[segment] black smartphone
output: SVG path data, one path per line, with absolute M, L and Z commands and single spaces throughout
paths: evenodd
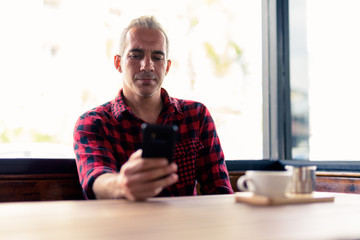
M 173 149 L 175 145 L 177 136 L 178 127 L 175 125 L 169 126 L 152 124 L 148 124 L 144 123 L 142 126 L 142 151 L 143 149 L 142 156 L 144 158 L 153 158 L 162 157 L 167 158 L 169 162 L 172 162 L 173 156 Z

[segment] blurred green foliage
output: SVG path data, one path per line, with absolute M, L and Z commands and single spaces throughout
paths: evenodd
M 44 134 L 39 132 L 36 130 L 32 129 L 31 131 L 27 132 L 25 131 L 23 127 L 12 129 L 2 126 L 2 130 L 0 133 L 0 142 L 2 143 L 6 143 L 17 142 L 17 141 L 22 139 L 26 139 L 30 137 L 30 141 L 33 142 L 48 142 L 55 143 L 56 141 L 56 137 L 52 135 L 48 134 Z
M 240 60 L 243 54 L 243 50 L 234 42 L 229 40 L 225 49 L 222 53 L 217 53 L 217 52 L 214 46 L 208 42 L 204 42 L 204 47 L 207 55 L 211 60 L 214 66 L 214 71 L 216 75 L 221 76 L 225 75 L 233 63 L 238 62 L 242 65 L 243 70 L 245 68 L 244 67 Z

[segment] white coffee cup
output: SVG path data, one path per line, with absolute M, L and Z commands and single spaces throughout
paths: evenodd
M 242 191 L 248 191 L 252 192 L 257 195 L 267 196 L 273 198 L 280 197 L 284 197 L 288 191 L 289 184 L 291 181 L 292 175 L 292 171 L 265 171 L 267 170 L 260 171 L 253 170 L 249 171 L 246 171 L 245 175 L 240 177 L 237 182 L 237 187 Z

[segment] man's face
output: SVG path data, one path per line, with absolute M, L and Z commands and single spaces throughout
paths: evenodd
M 119 58 L 118 65 L 115 58 L 115 64 L 118 67 L 119 71 L 123 73 L 124 89 L 124 94 L 130 96 L 135 94 L 141 97 L 150 97 L 159 92 L 165 76 L 168 72 L 171 64 L 171 60 L 167 60 L 166 51 L 166 42 L 164 34 L 157 29 L 139 28 L 131 28 L 127 34 L 126 39 L 126 46 L 122 56 L 117 56 Z

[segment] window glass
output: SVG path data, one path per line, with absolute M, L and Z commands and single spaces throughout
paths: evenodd
M 172 66 L 164 84 L 171 96 L 201 101 L 208 107 L 215 120 L 224 151 L 226 159 L 262 159 L 262 97 L 261 42 L 261 1 L 245 0 L 206 0 L 194 1 L 190 0 L 174 1 L 164 0 L 138 1 L 98 0 L 9 0 L 0 2 L 0 53 L 1 72 L 0 105 L 2 113 L 0 120 L 0 157 L 73 157 L 72 142 L 73 127 L 78 116 L 85 111 L 113 99 L 121 87 L 121 76 L 113 66 L 113 56 L 118 52 L 118 41 L 121 31 L 130 20 L 141 15 L 155 15 L 164 26 L 170 38 L 170 55 Z
M 359 86 L 360 76 L 360 71 L 358 67 L 360 52 L 360 29 L 358 25 L 360 18 L 358 11 L 360 7 L 360 0 L 313 0 L 309 1 L 289 0 L 290 38 L 291 97 L 292 117 L 293 143 L 292 153 L 294 158 L 316 160 L 360 160 L 359 144 L 360 126 L 360 113 L 357 108 L 360 102 Z

